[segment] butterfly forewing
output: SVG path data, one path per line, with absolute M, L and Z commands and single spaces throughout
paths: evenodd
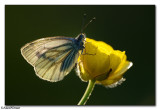
M 68 39 L 67 39 L 64 37 L 51 37 L 47 38 L 43 38 L 38 40 L 36 40 L 32 42 L 27 44 L 21 48 L 21 53 L 23 56 L 27 61 L 29 63 L 33 66 L 34 66 L 35 62 L 38 60 L 39 56 L 40 55 L 44 53 L 50 49 L 54 47 L 57 47 L 65 44 L 69 44 L 73 42 L 72 41 Z
M 37 40 L 27 44 L 23 47 L 22 46 L 21 52 L 24 58 L 33 66 L 36 73 L 39 77 L 45 80 L 52 81 L 50 82 L 55 82 L 63 79 L 65 75 L 66 75 L 71 71 L 77 60 L 79 55 L 78 51 L 75 47 L 74 39 L 70 38 L 60 37 L 54 37 L 50 38 L 45 38 Z

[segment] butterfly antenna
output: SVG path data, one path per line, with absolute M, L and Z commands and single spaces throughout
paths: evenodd
M 83 33 L 83 30 L 92 22 L 97 18 L 93 17 L 84 27 L 84 23 L 86 16 L 86 14 L 84 14 L 84 16 L 82 26 L 81 33 Z
M 87 14 L 83 14 L 83 18 L 82 22 L 81 33 L 83 33 L 83 28 L 85 23 L 86 15 Z

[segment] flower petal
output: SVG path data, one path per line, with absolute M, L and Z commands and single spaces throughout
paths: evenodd
M 110 69 L 109 67 L 110 65 L 110 59 L 109 55 L 113 50 L 113 48 L 105 43 L 100 41 L 96 41 L 91 39 L 86 39 L 87 43 L 85 45 L 85 49 L 83 53 L 83 55 L 81 55 L 81 60 L 83 63 L 83 67 L 86 69 L 84 69 L 86 72 L 87 73 L 92 77 L 90 78 L 96 78 L 97 80 L 101 80 L 101 75 L 103 74 L 105 77 L 106 75 Z
M 113 78 L 121 76 L 134 64 L 132 62 L 126 61 L 125 64 L 124 62 L 122 66 L 121 64 L 117 70 L 119 70 L 115 72 L 113 76 L 110 76 L 110 78 Z
M 115 74 L 110 74 L 108 78 L 102 81 L 96 82 L 99 83 L 100 83 L 104 85 L 109 85 L 113 84 L 119 81 L 122 82 L 120 81 L 123 77 L 123 74 L 134 64 L 132 62 L 126 61 L 121 68 L 122 69 L 118 69 L 120 70 L 114 73 Z M 117 83 L 117 84 L 118 84 L 119 83 Z

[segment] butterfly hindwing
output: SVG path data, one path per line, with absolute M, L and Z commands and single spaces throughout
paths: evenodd
M 58 55 L 53 55 L 53 56 L 47 52 L 43 54 L 41 58 L 39 59 L 38 60 L 35 64 L 34 68 L 37 75 L 41 78 L 45 80 L 52 81 L 50 82 L 55 82 L 63 79 L 64 77 L 65 76 L 71 71 L 77 60 L 79 55 L 75 50 L 71 49 L 67 51 L 65 51 L 66 49 L 63 51 L 58 51 L 60 52 L 56 54 Z M 65 65 L 64 62 L 67 61 L 67 62 Z M 72 55 L 73 52 L 75 56 Z M 50 53 L 54 53 L 54 49 L 53 52 Z

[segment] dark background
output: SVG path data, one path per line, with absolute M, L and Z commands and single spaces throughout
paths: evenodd
M 129 6 L 112 5 L 86 6 L 60 6 L 56 5 L 40 6 L 17 6 L 7 5 L 5 8 L 5 104 L 8 105 L 76 105 L 81 98 L 87 86 L 87 82 L 82 82 L 75 74 L 74 70 L 60 82 L 52 83 L 39 79 L 35 74 L 32 66 L 31 66 L 25 61 L 20 52 L 20 48 L 25 44 L 29 42 L 40 38 L 52 36 L 61 36 L 76 37 L 80 33 L 82 22 L 83 14 L 87 12 L 87 23 L 92 17 L 96 17 L 96 20 L 88 26 L 85 30 L 87 37 L 97 40 L 103 41 L 111 45 L 115 49 L 123 51 L 126 51 L 128 60 L 133 62 L 133 66 L 128 70 L 124 76 L 127 80 L 121 85 L 112 89 L 108 89 L 102 86 L 96 85 L 94 90 L 90 98 L 87 103 L 87 105 L 156 105 L 155 88 L 155 5 Z

